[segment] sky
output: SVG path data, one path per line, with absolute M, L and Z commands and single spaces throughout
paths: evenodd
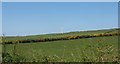
M 108 29 L 113 28 L 117 28 L 118 26 L 118 3 L 116 2 L 5 2 L 3 3 L 2 4 L 2 30 L 5 35 L 14 35 L 14 36 L 39 34 L 60 33 L 63 32 L 77 31 L 90 30 Z
M 4 2 L 118 2 L 120 0 L 1 0 Z
M 0 1 L 0 35 L 2 35 L 2 3 Z

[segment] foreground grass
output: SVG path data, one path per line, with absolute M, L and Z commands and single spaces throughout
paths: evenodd
M 89 38 L 73 40 L 56 41 L 50 42 L 30 43 L 22 44 L 18 44 L 16 45 L 16 49 L 15 53 L 24 58 L 25 60 L 26 58 L 25 62 L 34 62 L 32 61 L 41 62 L 47 62 L 45 61 L 50 62 L 110 62 L 117 61 L 118 59 L 118 36 L 106 36 L 108 37 L 103 37 Z M 7 44 L 6 47 L 6 52 L 10 53 L 11 54 L 13 53 L 14 45 L 12 44 Z

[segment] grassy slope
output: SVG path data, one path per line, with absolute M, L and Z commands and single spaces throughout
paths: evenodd
M 23 57 L 27 59 L 26 61 L 33 61 L 33 59 L 37 60 L 44 61 L 42 60 L 43 56 L 51 56 L 52 60 L 59 61 L 83 61 L 83 57 L 86 57 L 94 60 L 99 57 L 100 54 L 103 54 L 104 55 L 103 58 L 108 58 L 108 61 L 112 61 L 117 54 L 118 40 L 117 41 L 118 37 L 116 36 L 109 36 L 107 37 L 103 37 L 89 38 L 73 40 L 56 41 L 50 42 L 34 43 L 18 44 L 17 47 L 17 54 L 18 54 Z M 89 31 L 77 32 L 73 32 L 61 34 L 54 34 L 38 35 L 29 36 L 19 37 L 12 37 L 8 38 L 7 36 L 6 40 L 17 40 L 30 39 L 47 38 L 53 38 L 67 36 L 79 35 L 96 34 L 110 32 L 110 33 L 117 32 L 119 31 L 115 29 L 111 29 L 109 30 L 105 30 Z M 7 51 L 11 53 L 12 53 L 13 47 L 13 45 L 11 44 L 9 45 L 7 45 Z M 101 50 L 104 52 L 98 51 L 98 47 L 102 49 Z M 55 59 L 53 59 L 53 56 L 59 56 Z M 110 50 L 112 51 L 108 54 L 107 50 L 108 51 Z M 0 49 L 2 49 L 2 46 L 0 46 Z
M 15 40 L 22 40 L 29 39 L 33 39 L 46 38 L 57 38 L 67 36 L 72 36 L 76 35 L 74 36 L 83 35 L 96 34 L 104 33 L 108 32 L 112 33 L 117 32 L 119 31 L 116 29 L 110 29 L 106 30 L 97 30 L 87 31 L 75 32 L 71 32 L 60 34 L 62 33 L 55 34 L 51 34 L 37 35 L 26 36 L 12 37 L 6 37 L 5 40 L 10 40 L 8 41 Z
M 28 60 L 26 61 L 33 61 L 33 59 L 37 60 L 42 61 L 43 56 L 52 56 L 50 57 L 52 60 L 50 61 L 72 61 L 70 62 L 77 61 L 84 61 L 83 58 L 86 57 L 93 60 L 89 60 L 91 61 L 95 61 L 99 56 L 104 58 L 107 58 L 107 61 L 111 61 L 115 58 L 117 54 L 118 44 L 117 36 L 109 36 L 107 37 L 101 37 L 91 38 L 81 39 L 73 40 L 59 41 L 49 42 L 39 43 L 35 43 L 19 44 L 17 46 L 17 54 L 21 55 L 22 56 Z M 9 45 L 7 45 L 7 51 L 11 53 L 12 53 L 13 45 L 11 44 Z M 55 57 L 55 59 L 53 59 L 53 57 L 54 55 Z M 101 56 L 99 55 L 101 54 L 104 56 Z M 103 60 L 106 61 L 105 59 Z

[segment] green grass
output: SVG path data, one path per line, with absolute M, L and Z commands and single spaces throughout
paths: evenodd
M 108 37 L 104 37 L 88 38 L 72 40 L 55 41 L 51 42 L 42 42 L 34 43 L 18 44 L 16 46 L 17 50 L 16 53 L 20 55 L 20 56 L 25 58 L 27 63 L 27 61 L 32 61 L 34 61 L 32 60 L 39 61 L 45 61 L 46 57 L 49 61 L 62 62 L 82 62 L 86 61 L 84 62 L 91 61 L 95 62 L 102 61 L 108 61 L 108 62 L 112 61 L 116 61 L 118 53 L 118 36 L 106 36 Z M 7 44 L 6 47 L 7 53 L 8 51 L 11 55 L 13 52 L 13 44 Z
M 77 36 L 84 35 L 97 34 L 111 32 L 109 33 L 114 33 L 118 32 L 118 29 L 116 28 L 112 29 L 109 29 L 105 30 L 107 29 L 103 30 L 98 30 L 84 31 L 79 31 L 81 32 L 77 31 L 75 32 L 71 32 L 60 34 L 62 33 L 53 34 L 49 34 L 37 35 L 33 35 L 29 36 L 31 35 L 27 36 L 21 36 L 17 37 L 19 36 L 13 37 L 6 37 L 5 40 L 10 41 L 16 40 L 20 40 L 33 39 L 38 39 L 42 38 L 40 39 L 45 38 L 57 38 L 67 36 Z
M 0 63 L 2 60 L 2 43 L 1 45 L 2 41 L 2 38 L 0 36 Z
M 100 61 L 110 62 L 117 61 L 118 57 L 118 36 L 105 36 L 107 37 L 103 37 L 87 38 L 71 40 L 65 40 L 57 41 L 45 42 L 29 43 L 21 43 L 16 45 L 16 50 L 17 51 L 13 50 L 14 46 L 14 44 L 6 44 L 6 52 L 10 53 L 11 55 L 14 59 L 21 57 L 27 60 L 24 61 L 26 62 L 30 62 L 37 61 L 44 62 L 48 61 L 53 62 L 90 62 L 102 62 Z M 60 34 L 52 34 L 36 35 L 27 36 L 13 37 L 5 37 L 5 40 L 11 41 L 14 40 L 19 40 L 32 39 L 49 38 L 57 38 L 67 36 L 72 36 L 87 35 L 92 34 L 109 33 L 114 33 L 118 32 L 118 29 L 111 29 L 107 30 L 102 30 L 88 31 L 76 32 L 72 32 Z M 15 58 L 14 57 L 16 57 L 11 54 L 14 54 L 13 53 L 13 51 L 19 55 L 20 56 Z M 2 45 L 0 48 L 1 49 L 2 49 Z

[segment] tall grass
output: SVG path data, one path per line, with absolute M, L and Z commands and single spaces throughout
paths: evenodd
M 116 36 L 112 36 L 110 37 L 103 37 L 87 39 L 72 40 L 66 41 L 47 42 L 41 43 L 22 44 L 15 43 L 15 44 L 6 45 L 7 47 L 6 46 L 7 51 L 6 49 L 7 54 L 6 54 L 4 59 L 2 60 L 5 62 L 91 62 L 95 63 L 96 62 L 114 62 L 118 63 L 119 60 L 117 42 L 118 42 L 116 38 L 117 38 Z M 9 51 L 12 50 L 14 51 Z

